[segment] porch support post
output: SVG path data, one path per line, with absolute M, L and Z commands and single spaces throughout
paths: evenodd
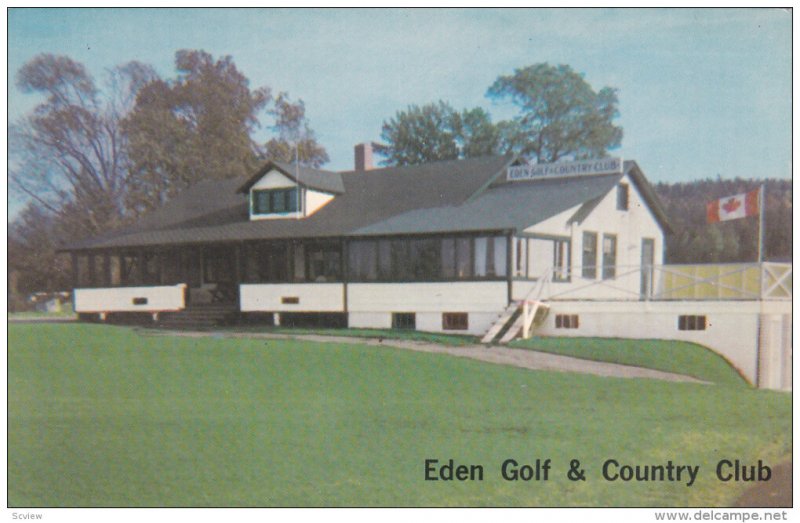
M 242 246 L 243 242 L 240 242 L 234 245 L 234 273 L 235 283 L 237 286 L 241 283 L 242 269 L 242 262 L 243 258 L 242 253 Z
M 110 287 L 112 286 L 111 277 L 111 260 L 109 251 L 103 254 L 103 262 L 104 284 L 105 286 Z
M 90 287 L 98 287 L 97 269 L 95 261 L 96 261 L 96 253 L 91 253 L 87 255 L 87 265 L 88 275 Z
M 137 276 L 138 280 L 138 285 L 144 285 L 145 279 L 145 266 L 144 268 L 145 261 L 144 250 L 140 248 L 137 252 L 138 264 L 138 272 Z
M 78 257 L 76 252 L 72 250 L 71 254 L 72 276 L 72 289 L 78 288 Z
M 512 262 L 513 252 L 513 230 L 507 231 L 507 243 L 506 266 L 507 290 L 507 303 L 511 304 L 513 300 L 513 279 L 512 272 L 513 266 Z

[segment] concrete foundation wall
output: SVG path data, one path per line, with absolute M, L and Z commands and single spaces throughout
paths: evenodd
M 536 330 L 535 335 L 554 336 L 681 340 L 699 344 L 711 349 L 727 359 L 750 382 L 766 388 L 790 389 L 791 349 L 791 331 L 790 320 L 791 304 L 784 302 L 707 302 L 621 302 L 555 301 L 550 303 L 550 313 L 544 324 Z M 706 330 L 682 330 L 678 328 L 680 315 L 706 316 Z M 578 315 L 579 327 L 574 329 L 556 328 L 556 318 L 558 314 Z
M 392 324 L 391 320 L 392 318 L 390 313 L 349 312 L 348 317 L 348 326 L 351 328 L 362 328 L 385 329 L 391 328 Z
M 760 319 L 760 348 L 758 367 L 758 387 L 763 388 L 786 390 L 792 390 L 792 347 L 791 343 L 792 331 L 791 314 L 761 314 Z
M 468 312 L 468 330 L 444 330 L 442 312 L 415 312 L 416 329 L 420 331 L 459 334 L 468 334 L 478 336 L 485 333 L 500 314 L 480 312 Z M 392 327 L 392 313 L 368 313 L 350 312 L 348 324 L 350 328 L 365 328 L 388 329 Z M 397 311 L 401 312 L 413 312 L 415 311 Z

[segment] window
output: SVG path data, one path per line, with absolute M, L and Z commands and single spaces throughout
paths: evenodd
M 468 313 L 452 313 L 443 313 L 442 320 L 443 330 L 468 330 Z
M 411 280 L 413 275 L 412 271 L 409 244 L 408 240 L 391 240 L 390 245 L 390 256 L 391 278 L 403 281 Z
M 706 330 L 707 321 L 705 315 L 680 315 L 678 319 L 678 329 L 684 331 L 688 330 L 691 331 Z
M 455 240 L 456 248 L 456 278 L 468 278 L 472 276 L 472 239 L 468 237 L 462 237 Z
M 233 281 L 233 273 L 234 269 L 233 262 L 233 253 L 227 251 L 214 249 L 204 252 L 203 257 L 203 279 L 204 283 L 227 283 Z
M 535 279 L 542 276 L 543 268 L 537 266 L 535 243 L 537 240 L 530 238 L 526 241 L 527 247 L 526 246 L 527 256 L 527 274 L 528 278 L 533 278 Z
M 478 237 L 474 238 L 474 267 L 473 273 L 475 277 L 494 277 L 506 275 L 506 255 L 507 241 L 506 237 Z
M 89 256 L 81 254 L 76 256 L 75 260 L 77 264 L 75 271 L 77 276 L 77 287 L 92 287 L 92 279 L 89 264 Z
M 513 275 L 517 277 L 527 277 L 527 250 L 528 240 L 521 238 L 516 238 L 514 242 L 514 270 Z
M 316 282 L 340 281 L 340 263 L 341 251 L 338 244 L 320 245 L 322 244 L 312 244 L 307 247 L 308 265 L 308 273 L 309 281 Z
M 178 251 L 167 251 L 159 254 L 161 269 L 161 280 L 162 284 L 166 284 L 173 285 L 182 282 L 183 277 L 180 262 L 180 256 Z
M 483 237 L 458 237 L 396 238 L 376 240 L 357 240 L 349 242 L 347 261 L 349 279 L 353 281 L 369 281 L 416 282 L 489 278 L 503 278 L 508 274 L 507 255 L 508 241 L 505 236 Z
M 348 258 L 349 278 L 354 281 L 373 281 L 377 279 L 378 257 L 377 241 L 354 241 L 349 244 L 348 249 Z
M 298 189 L 295 187 L 292 188 L 265 190 L 256 190 L 252 191 L 252 214 L 256 215 L 277 214 L 295 212 L 298 210 Z
M 557 314 L 555 317 L 555 329 L 577 329 L 579 326 L 579 316 L 574 314 Z
M 602 279 L 612 279 L 616 277 L 616 261 L 617 239 L 615 235 L 603 235 L 602 269 Z
M 441 268 L 439 239 L 419 239 L 410 241 L 410 263 L 413 281 L 425 281 L 436 280 L 440 278 Z
M 142 273 L 143 280 L 143 284 L 148 285 L 158 285 L 160 282 L 160 269 L 159 258 L 157 254 L 152 252 L 148 252 L 143 254 L 143 275 Z
M 110 286 L 110 260 L 108 255 L 104 254 L 99 254 L 94 256 L 93 269 L 94 267 L 94 279 L 95 285 L 102 287 L 106 287 Z
M 621 183 L 617 187 L 617 210 L 628 210 L 629 206 L 629 188 L 628 184 Z
M 111 256 L 109 260 L 110 285 L 113 286 L 118 286 L 122 285 L 121 262 L 119 256 Z
M 391 262 L 391 242 L 388 240 L 380 240 L 378 243 L 378 276 L 380 280 L 387 281 L 392 280 L 393 276 Z
M 78 254 L 75 259 L 76 265 L 75 269 L 77 278 L 76 287 L 103 287 L 108 286 L 108 269 L 107 262 L 108 258 L 103 254 Z
M 443 279 L 452 279 L 455 277 L 456 263 L 456 240 L 453 238 L 444 238 L 441 242 L 441 253 L 442 275 Z
M 139 266 L 139 257 L 135 254 L 125 254 L 120 256 L 121 274 L 121 282 L 123 286 L 130 286 L 137 285 L 139 282 L 140 273 Z
M 597 243 L 598 237 L 597 233 L 589 232 L 583 232 L 583 243 L 582 276 L 585 278 L 595 279 L 597 275 Z
M 489 251 L 488 244 L 490 239 L 486 238 L 474 238 L 474 265 L 473 272 L 476 277 L 485 277 L 487 274 L 487 267 L 488 263 L 492 258 L 491 254 Z M 493 252 L 493 245 L 491 245 L 492 250 Z
M 245 281 L 254 283 L 267 282 L 284 282 L 288 280 L 288 244 L 284 243 L 257 243 L 255 244 L 246 244 L 244 251 L 244 275 Z
M 507 238 L 504 236 L 498 236 L 488 239 L 490 249 L 487 250 L 487 274 L 490 276 L 501 277 L 505 277 L 507 273 L 507 268 L 506 264 L 507 256 Z
M 553 240 L 553 281 L 562 282 L 567 282 L 570 280 L 569 257 L 569 247 L 570 243 L 569 240 Z
M 394 329 L 415 330 L 416 326 L 415 317 L 415 313 L 392 313 L 392 328 Z

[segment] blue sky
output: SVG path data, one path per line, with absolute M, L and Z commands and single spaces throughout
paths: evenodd
M 204 49 L 216 57 L 229 54 L 254 87 L 265 85 L 305 101 L 310 124 L 331 156 L 330 169 L 352 169 L 354 143 L 379 139 L 382 122 L 410 104 L 421 104 L 442 99 L 458 108 L 483 106 L 496 120 L 513 116 L 515 108 L 488 100 L 484 93 L 497 76 L 534 63 L 569 64 L 596 89 L 606 86 L 619 88 L 620 123 L 624 130 L 623 146 L 612 154 L 637 161 L 652 181 L 683 181 L 707 177 L 791 177 L 791 14 L 779 9 L 515 9 L 509 10 L 465 9 L 86 9 L 10 9 L 8 16 L 9 119 L 13 121 L 32 109 L 41 99 L 19 92 L 13 84 L 17 69 L 38 53 L 65 54 L 85 64 L 99 81 L 105 68 L 136 59 L 154 65 L 163 77 L 174 77 L 174 52 L 179 49 Z

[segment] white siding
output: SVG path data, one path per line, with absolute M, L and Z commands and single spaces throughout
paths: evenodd
M 306 217 L 311 215 L 335 198 L 333 194 L 324 193 L 309 189 L 305 191 L 306 205 Z
M 126 312 L 143 312 L 176 311 L 184 308 L 184 295 L 185 283 L 173 286 L 131 287 L 75 289 L 74 298 L 75 311 L 81 313 Z M 143 298 L 147 300 L 147 304 L 134 305 L 133 300 Z
M 251 187 L 251 191 L 256 190 L 287 188 L 295 187 L 297 183 L 278 171 L 273 169 L 268 172 Z
M 288 284 L 244 284 L 240 286 L 240 305 L 243 312 L 265 311 L 280 312 L 344 312 L 344 286 L 340 283 L 304 283 Z M 282 303 L 284 297 L 298 298 L 298 304 Z
M 630 178 L 626 175 L 619 181 L 629 186 L 628 210 L 617 210 L 617 188 L 612 189 L 580 224 L 567 222 L 581 206 L 574 207 L 546 220 L 525 229 L 526 233 L 562 236 L 568 236 L 571 240 L 571 259 L 572 277 L 570 282 L 554 282 L 549 286 L 547 295 L 557 295 L 566 299 L 636 299 L 639 293 L 641 280 L 638 268 L 641 264 L 643 238 L 654 239 L 654 262 L 659 265 L 663 259 L 664 236 L 661 228 Z M 598 233 L 596 278 L 592 279 L 582 277 L 583 231 Z M 611 234 L 617 237 L 616 254 L 617 278 L 602 281 L 602 250 L 604 234 Z M 552 266 L 552 244 L 540 247 L 537 254 L 537 244 L 529 246 L 529 255 L 534 262 L 530 276 L 541 275 L 540 265 Z M 514 299 L 524 298 L 522 289 L 530 287 L 524 283 L 514 287 Z M 604 282 L 604 285 L 588 285 L 593 282 Z
M 484 333 L 499 316 L 507 305 L 507 282 L 448 282 L 444 283 L 362 283 L 348 284 L 348 306 L 350 327 L 391 328 L 391 312 L 413 312 L 416 316 L 416 329 L 422 331 L 480 335 Z M 468 330 L 444 330 L 442 316 L 445 312 L 468 313 Z
M 358 283 L 348 284 L 348 310 L 354 312 L 495 312 L 503 310 L 507 304 L 507 283 L 501 282 L 456 282 L 434 283 Z

